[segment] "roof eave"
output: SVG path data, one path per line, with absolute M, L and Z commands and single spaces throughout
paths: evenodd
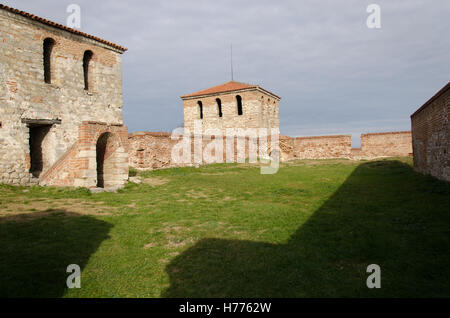
M 29 13 L 24 11 L 19 10 L 2 4 L 0 4 L 0 9 L 4 10 L 11 13 L 16 14 L 34 21 L 68 32 L 74 34 L 96 41 L 114 49 L 117 52 L 121 54 L 128 50 L 127 48 L 106 40 L 100 38 L 80 31 L 46 19 Z
M 233 90 L 227 91 L 210 93 L 206 94 L 190 95 L 186 95 L 179 97 L 183 100 L 188 100 L 202 98 L 218 95 L 223 94 L 229 94 L 241 92 L 254 90 L 258 90 L 264 93 L 269 95 L 278 100 L 282 98 L 264 89 L 259 86 L 253 86 L 255 87 L 251 87 Z

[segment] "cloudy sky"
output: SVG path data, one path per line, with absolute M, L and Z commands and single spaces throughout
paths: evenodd
M 66 25 L 68 4 L 76 3 L 81 7 L 81 30 L 130 48 L 123 56 L 124 120 L 130 131 L 169 131 L 183 123 L 182 101 L 179 96 L 230 81 L 230 44 L 233 43 L 234 79 L 245 83 L 258 84 L 282 97 L 280 104 L 281 133 L 293 136 L 336 134 L 353 134 L 356 147 L 360 133 L 411 129 L 409 115 L 450 80 L 450 0 L 282 0 L 278 1 L 258 0 L 163 0 L 156 1 L 140 0 L 88 0 L 10 0 L 2 3 Z M 369 14 L 365 11 L 372 2 L 381 6 L 381 29 L 369 29 L 365 23 Z

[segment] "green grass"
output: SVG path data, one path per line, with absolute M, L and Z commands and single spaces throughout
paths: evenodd
M 136 174 L 151 181 L 137 185 L 129 184 L 117 194 L 107 193 L 92 194 L 84 189 L 0 186 L 0 297 L 284 297 L 450 297 L 450 184 L 413 172 L 409 158 L 393 158 L 388 160 L 357 162 L 342 160 L 303 161 L 282 165 L 276 175 L 261 175 L 258 167 L 250 165 L 225 164 L 191 168 L 168 169 Z M 78 263 L 82 269 L 81 289 L 66 289 L 66 266 Z M 369 264 L 381 265 L 382 289 L 366 288 L 366 269 Z

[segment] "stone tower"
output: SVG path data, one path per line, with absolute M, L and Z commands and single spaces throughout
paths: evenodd
M 123 125 L 122 110 L 123 103 L 122 96 L 121 57 L 126 48 L 102 39 L 13 8 L 0 4 L 0 183 L 28 185 L 38 183 L 43 185 L 97 187 L 113 187 L 122 185 L 128 179 L 127 146 L 128 129 Z
M 260 87 L 260 86 L 231 81 L 221 85 L 193 93 L 182 96 L 184 111 L 184 123 L 185 129 L 189 129 L 191 133 L 194 131 L 194 120 L 201 120 L 203 129 L 207 129 L 216 128 L 221 129 L 224 135 L 227 128 L 275 128 L 279 134 L 279 105 L 280 97 Z

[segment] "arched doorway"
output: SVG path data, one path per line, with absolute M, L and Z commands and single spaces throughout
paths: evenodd
M 97 187 L 104 188 L 105 186 L 105 180 L 109 180 L 113 172 L 113 168 L 111 164 L 108 164 L 108 158 L 110 157 L 112 148 L 112 143 L 113 135 L 108 132 L 101 134 L 97 141 L 96 148 L 97 173 Z

